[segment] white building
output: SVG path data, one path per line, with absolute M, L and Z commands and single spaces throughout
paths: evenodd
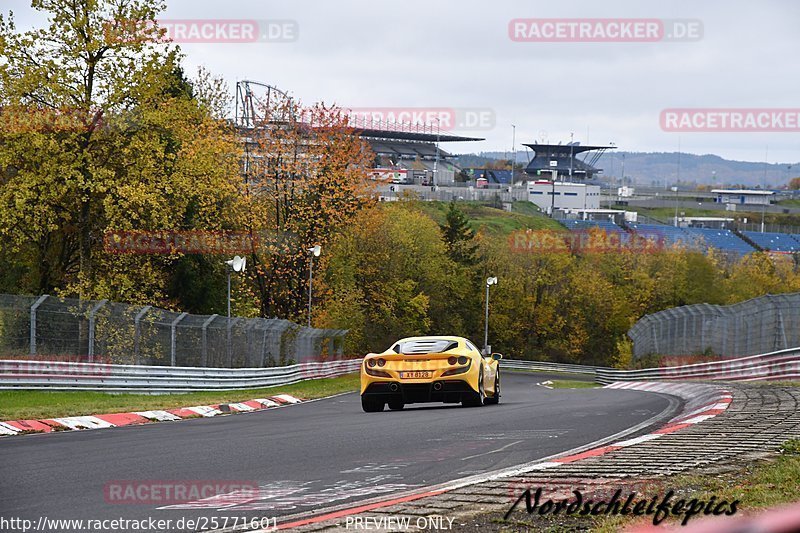
M 751 205 L 770 205 L 772 196 L 774 196 L 774 191 L 736 189 L 738 190 L 719 189 L 715 189 L 710 192 L 716 195 L 714 202 L 726 204 Z
M 554 182 L 548 181 L 533 181 L 528 183 L 528 200 L 550 214 L 551 208 L 560 209 L 598 209 L 600 205 L 600 187 L 596 185 L 588 185 L 581 183 Z

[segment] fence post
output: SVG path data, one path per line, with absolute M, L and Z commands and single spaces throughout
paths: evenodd
M 149 305 L 145 305 L 136 315 L 134 321 L 135 326 L 134 349 L 135 360 L 134 364 L 139 365 L 140 361 L 140 324 L 141 318 L 153 307 Z
M 91 310 L 89 314 L 88 351 L 88 359 L 90 363 L 94 361 L 94 346 L 95 336 L 96 314 L 108 301 L 107 299 L 103 299 L 96 304 Z
M 178 323 L 185 318 L 189 314 L 186 312 L 182 312 L 171 324 L 171 366 L 176 366 L 176 328 Z
M 207 361 L 207 355 L 208 357 L 207 348 L 207 327 L 220 315 L 212 314 L 202 325 L 202 366 L 208 366 Z
M 48 295 L 41 295 L 37 301 L 30 307 L 30 343 L 29 348 L 31 357 L 36 355 L 36 311 L 39 306 L 48 298 Z

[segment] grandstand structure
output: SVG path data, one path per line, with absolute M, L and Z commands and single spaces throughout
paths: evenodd
M 535 143 L 523 145 L 533 150 L 534 156 L 525 169 L 525 173 L 530 176 L 539 176 L 556 171 L 558 178 L 562 180 L 567 179 L 590 180 L 604 170 L 595 166 L 600 157 L 609 149 L 615 149 L 615 146 L 581 145 L 578 141 L 565 144 L 541 144 Z M 582 154 L 582 158 L 577 157 Z
M 667 249 L 675 247 L 680 247 L 692 250 L 703 251 L 714 249 L 731 256 L 738 257 L 763 249 L 749 243 L 741 236 L 728 229 L 684 227 L 678 227 L 658 224 L 622 222 L 618 224 L 612 221 L 598 220 L 565 220 L 561 222 L 570 230 L 584 232 L 592 228 L 596 228 L 620 237 L 620 243 L 626 243 L 626 237 L 637 236 L 655 244 L 659 248 Z M 795 241 L 799 246 L 800 241 Z
M 413 124 L 380 120 L 360 115 L 346 114 L 347 124 L 367 142 L 376 156 L 372 176 L 379 176 L 399 172 L 409 177 L 409 182 L 426 185 L 452 183 L 458 170 L 453 161 L 454 155 L 441 149 L 440 143 L 483 141 L 483 138 L 460 136 L 441 130 L 435 124 Z M 234 124 L 245 146 L 243 167 L 246 175 L 249 164 L 249 155 L 253 147 L 252 130 L 262 128 L 279 127 L 290 120 L 301 123 L 310 130 L 318 127 L 310 116 L 297 106 L 289 94 L 273 86 L 259 82 L 244 80 L 236 83 L 236 106 Z

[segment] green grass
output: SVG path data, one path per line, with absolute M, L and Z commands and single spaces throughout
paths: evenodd
M 124 394 L 112 394 L 97 392 L 0 391 L 0 420 L 40 419 L 57 417 L 177 408 L 190 406 L 237 402 L 283 394 L 288 394 L 307 399 L 314 399 L 357 390 L 359 383 L 359 373 L 354 373 L 339 377 L 310 380 L 290 385 L 256 389 L 188 393 L 164 395 Z
M 458 206 L 465 214 L 469 220 L 472 228 L 477 231 L 482 230 L 493 236 L 506 236 L 517 230 L 532 229 L 549 229 L 564 230 L 563 226 L 538 212 L 535 206 L 528 202 L 515 202 L 512 206 L 512 212 L 471 201 L 459 201 Z M 444 224 L 448 206 L 448 202 L 418 202 L 419 209 L 439 224 Z
M 555 389 L 569 389 L 588 388 L 592 388 L 601 387 L 602 385 L 598 383 L 593 382 L 570 380 L 552 380 L 552 384 L 551 387 Z

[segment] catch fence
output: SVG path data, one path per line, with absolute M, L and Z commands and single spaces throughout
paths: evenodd
M 47 296 L 23 296 L 1 294 L 0 299 L 0 356 L 5 359 L 50 359 L 119 364 L 227 368 L 252 368 L 281 366 L 309 361 L 342 359 L 346 330 L 307 328 L 286 320 L 200 315 L 170 311 L 150 306 L 139 306 L 106 301 L 91 301 Z

